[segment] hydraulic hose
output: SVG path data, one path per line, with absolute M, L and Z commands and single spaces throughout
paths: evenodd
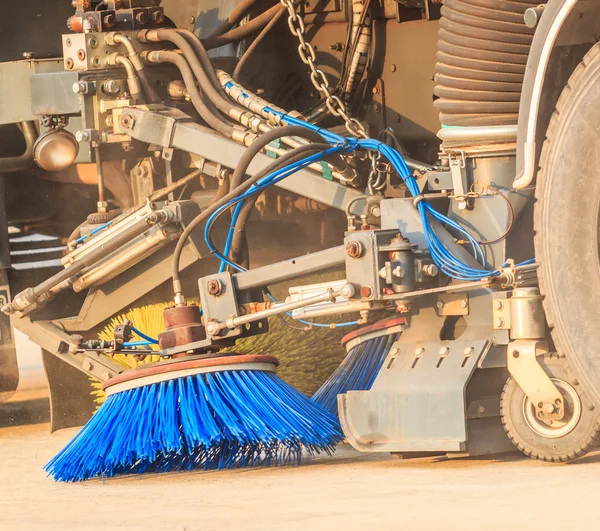
M 246 23 L 219 36 L 206 38 L 203 43 L 206 49 L 208 50 L 216 48 L 238 41 L 251 34 L 264 28 L 272 18 L 276 16 L 281 7 L 279 3 Z
M 28 121 L 26 122 L 22 122 L 22 130 L 25 142 L 25 150 L 22 155 L 14 157 L 8 157 L 0 158 L 0 173 L 4 173 L 15 172 L 29 168 L 33 162 L 33 148 L 38 135 L 34 121 Z
M 117 34 L 112 35 L 112 41 L 117 44 L 123 44 L 127 50 L 128 58 L 135 69 L 139 78 L 142 88 L 150 102 L 154 103 L 158 103 L 160 100 L 154 88 L 148 79 L 145 72 L 143 63 L 139 55 L 140 51 L 129 37 L 118 32 Z M 107 34 L 107 41 L 109 41 L 109 37 Z
M 220 25 L 208 38 L 209 39 L 215 38 L 227 32 L 246 15 L 251 8 L 256 4 L 258 0 L 242 0 L 231 12 L 227 17 Z
M 170 42 L 176 46 L 181 50 L 200 86 L 203 92 L 210 101 L 214 104 L 216 108 L 227 116 L 231 116 L 232 110 L 237 108 L 239 112 L 245 113 L 246 111 L 229 100 L 225 99 L 221 93 L 217 90 L 203 67 L 199 57 L 195 54 L 194 50 L 186 38 L 176 31 L 171 29 L 160 29 L 156 30 L 151 30 L 146 33 L 146 38 L 151 41 L 165 41 Z
M 303 145 L 286 153 L 251 178 L 254 179 L 257 177 L 261 179 L 271 174 L 295 163 L 303 160 L 306 156 L 305 152 L 310 151 L 322 152 L 331 148 L 331 145 L 323 142 Z M 205 232 L 206 239 L 209 249 L 214 249 L 214 245 L 210 236 L 211 227 L 209 224 L 213 223 L 230 208 L 230 204 L 234 202 L 234 200 L 228 202 L 224 207 L 220 207 L 218 212 L 209 219 Z M 239 201 L 236 206 L 232 218 L 232 223 L 233 227 L 237 226 L 242 211 L 248 202 L 253 206 L 258 196 L 259 195 L 252 195 L 243 201 Z M 228 260 L 226 256 L 216 252 L 214 253 L 221 258 L 223 262 L 236 267 L 240 266 Z M 232 241 L 235 232 L 230 229 L 230 233 L 226 246 L 227 249 L 232 248 Z M 249 207 L 247 214 L 249 215 L 251 208 Z M 235 198 L 239 200 L 239 196 Z
M 187 225 L 177 242 L 173 255 L 172 268 L 173 287 L 176 304 L 183 304 L 182 290 L 179 272 L 179 264 L 181 255 L 186 242 L 190 235 L 196 227 L 214 213 L 220 208 L 246 191 L 254 184 L 262 178 L 278 168 L 284 161 L 288 161 L 297 155 L 294 149 L 281 157 L 256 174 L 245 181 L 237 187 L 231 186 L 231 190 L 221 199 L 210 205 Z M 330 144 L 321 144 L 327 149 Z M 318 149 L 319 145 L 311 146 Z
M 248 253 L 245 228 L 259 195 L 246 200 L 240 210 L 236 221 L 234 225 L 234 231 L 231 239 L 230 252 L 230 257 L 233 262 L 240 263 L 241 257 Z M 323 146 L 329 147 L 329 144 L 320 143 L 316 144 L 305 144 L 287 153 L 276 161 L 280 163 L 271 171 L 279 169 L 285 165 L 294 163 L 303 158 L 307 152 L 323 150 Z M 260 172 L 266 175 L 268 173 Z
M 287 11 L 282 5 L 280 9 L 277 13 L 268 23 L 250 45 L 240 59 L 231 77 L 236 81 L 238 81 L 243 70 L 248 60 L 261 43 L 263 42 L 266 36 Z
M 195 78 L 189 65 L 185 58 L 175 52 L 163 51 L 157 51 L 143 52 L 143 57 L 148 61 L 152 63 L 170 63 L 175 65 L 179 70 L 191 100 L 194 106 L 201 117 L 209 126 L 227 137 L 233 137 L 235 129 L 230 125 L 226 123 L 212 113 L 203 100 L 196 86 Z

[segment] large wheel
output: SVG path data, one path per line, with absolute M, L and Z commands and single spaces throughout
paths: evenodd
M 501 419 L 508 436 L 518 449 L 529 457 L 552 462 L 565 462 L 582 456 L 597 446 L 600 430 L 600 419 L 596 409 L 585 394 L 581 392 L 581 387 L 570 371 L 565 358 L 560 358 L 556 354 L 546 356 L 540 363 L 562 395 L 565 409 L 563 420 L 546 421 L 537 414 L 535 407 L 512 377 L 508 379 L 502 394 L 500 407 Z
M 573 73 L 558 102 L 555 114 L 551 119 L 542 153 L 536 188 L 535 233 L 535 247 L 536 259 L 540 264 L 538 275 L 547 319 L 557 351 L 565 355 L 588 395 L 600 410 L 600 265 L 599 242 L 600 210 L 600 42 L 591 49 Z

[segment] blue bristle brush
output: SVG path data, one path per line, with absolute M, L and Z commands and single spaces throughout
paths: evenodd
M 145 366 L 124 373 L 104 384 L 108 398 L 90 420 L 67 446 L 45 466 L 45 470 L 57 481 L 79 481 L 100 476 L 110 477 L 118 474 L 203 469 L 218 469 L 242 466 L 297 464 L 303 454 L 331 453 L 343 437 L 337 418 L 275 375 L 276 359 L 269 356 L 233 355 L 205 359 L 185 359 Z

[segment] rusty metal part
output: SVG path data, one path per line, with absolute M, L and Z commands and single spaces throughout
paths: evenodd
M 198 305 L 190 305 L 167 308 L 163 314 L 165 322 L 165 330 L 158 335 L 160 349 L 166 349 L 171 348 L 203 340 L 206 336 L 205 330 L 201 323 L 200 316 L 200 311 Z
M 207 292 L 209 295 L 217 297 L 221 294 L 222 290 L 221 282 L 217 279 L 213 279 L 215 280 L 210 280 L 207 284 Z
M 238 306 L 239 315 L 244 315 L 261 311 L 269 309 L 273 307 L 275 303 L 270 301 L 264 302 L 251 302 L 246 304 L 242 304 Z
M 278 362 L 276 358 L 266 355 L 243 355 L 231 354 L 227 355 L 208 358 L 177 360 L 170 362 L 163 362 L 127 371 L 105 382 L 103 388 L 108 395 L 139 387 L 179 378 L 203 373 L 236 370 L 257 370 L 275 372 Z
M 188 92 L 183 81 L 179 80 L 174 80 L 168 83 L 168 94 L 170 98 L 178 100 L 185 100 L 188 96 Z
M 349 241 L 346 245 L 346 251 L 348 255 L 352 258 L 357 259 L 361 257 L 364 253 L 364 249 L 362 244 L 358 241 Z
M 389 332 L 390 329 L 394 329 L 399 326 L 403 327 L 408 323 L 405 317 L 401 317 L 379 321 L 373 324 L 347 334 L 341 339 L 341 344 L 344 345 L 362 336 L 383 331 Z

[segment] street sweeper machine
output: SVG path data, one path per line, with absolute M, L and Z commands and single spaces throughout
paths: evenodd
M 73 481 L 116 474 L 296 463 L 307 454 L 330 453 L 344 440 L 361 452 L 387 452 L 403 458 L 427 455 L 472 456 L 519 450 L 534 458 L 558 463 L 578 458 L 596 446 L 600 432 L 600 329 L 597 320 L 600 295 L 600 1 L 589 0 L 353 0 L 72 0 L 35 1 L 4 5 L 0 36 L 0 150 L 0 287 L 1 307 L 0 393 L 9 397 L 19 383 L 12 340 L 15 328 L 41 346 L 49 385 L 53 429 L 87 423 L 71 443 L 45 467 L 56 480 Z M 311 357 L 287 368 L 318 374 L 331 341 L 338 344 L 342 333 L 345 358 L 311 397 L 276 376 L 277 354 L 291 352 L 311 334 L 320 334 Z M 139 309 L 163 301 L 156 330 Z M 48 257 L 44 267 L 21 268 L 24 252 Z

